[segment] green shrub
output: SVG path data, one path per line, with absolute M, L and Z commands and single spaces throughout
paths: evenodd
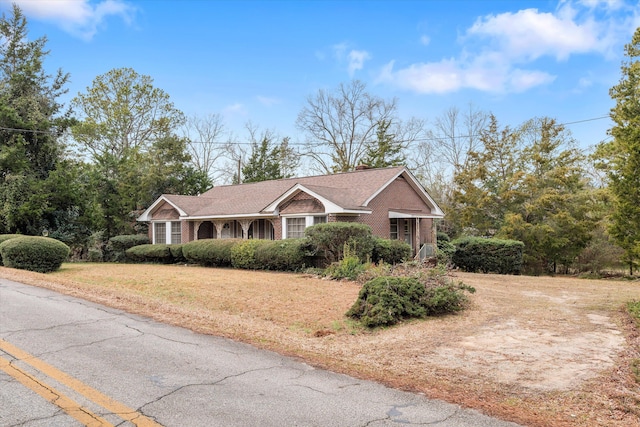
M 103 256 L 105 261 L 120 262 L 124 262 L 126 258 L 125 254 L 126 250 L 135 246 L 151 243 L 147 235 L 134 234 L 136 235 L 125 235 L 115 236 L 109 239 Z
M 304 269 L 310 265 L 312 249 L 307 239 L 303 238 L 299 239 L 292 239 L 268 241 L 264 241 L 254 249 L 254 253 L 255 261 L 260 269 L 279 271 L 299 271 Z
M 16 237 L 20 237 L 23 235 L 17 234 L 4 234 L 0 235 L 0 244 L 5 241 Z M 2 257 L 0 253 L 0 263 L 2 263 Z
M 70 249 L 67 245 L 57 240 L 45 237 L 33 236 L 22 236 L 9 239 L 0 244 L 0 253 L 2 257 L 3 263 L 6 267 L 22 269 L 44 273 L 50 272 L 59 269 L 61 265 L 68 257 Z
M 88 249 L 87 260 L 90 262 L 102 262 L 104 261 L 103 256 L 103 251 L 97 248 L 90 248 Z
M 259 269 L 263 267 L 256 261 L 255 254 L 255 249 L 267 241 L 258 239 L 252 239 L 243 241 L 235 245 L 231 249 L 231 263 L 234 268 L 249 269 Z
M 410 245 L 401 240 L 396 240 L 386 239 L 378 237 L 374 237 L 374 243 L 371 257 L 371 261 L 375 263 L 384 262 L 388 264 L 397 264 L 411 259 L 412 255 L 412 249 Z
M 170 251 L 173 258 L 173 262 L 178 263 L 186 263 L 187 261 L 183 254 L 182 247 L 183 249 L 183 244 L 168 244 Z
M 480 272 L 487 273 L 491 272 L 501 274 L 520 274 L 523 263 L 523 254 L 524 244 L 519 241 L 511 240 L 489 239 L 473 237 L 459 238 L 453 242 L 456 249 L 452 257 L 452 261 L 454 265 L 463 270 L 469 272 Z
M 145 244 L 143 245 L 138 245 L 128 249 L 125 252 L 126 259 L 133 262 L 148 263 L 158 263 L 169 264 L 175 262 L 168 244 Z
M 450 240 L 451 240 L 449 235 L 443 232 L 437 232 L 436 237 L 438 244 L 441 242 L 450 242 Z
M 356 223 L 341 222 L 319 224 L 309 227 L 305 230 L 305 234 L 312 246 L 316 249 L 317 253 L 322 255 L 328 264 L 338 261 L 344 257 L 343 251 L 345 243 L 355 248 L 358 258 L 363 262 L 370 260 L 374 245 L 374 240 L 371 229 L 368 225 Z
M 460 283 L 455 284 L 448 280 L 440 270 L 434 269 L 427 275 L 418 274 L 412 277 L 400 276 L 381 276 L 367 282 L 362 288 L 356 301 L 345 315 L 359 320 L 366 327 L 388 326 L 408 318 L 422 318 L 427 316 L 453 313 L 464 309 L 468 300 L 463 291 L 474 293 L 475 289 Z
M 355 280 L 367 269 L 356 254 L 353 248 L 352 249 L 348 243 L 345 243 L 344 252 L 344 258 L 337 262 L 331 264 L 326 270 L 326 274 L 333 279 L 342 279 Z
M 437 253 L 436 255 L 438 264 L 448 265 L 452 263 L 452 259 L 455 252 L 456 248 L 454 244 L 447 240 L 437 240 Z
M 368 282 L 361 289 L 357 300 L 346 315 L 359 320 L 364 326 L 371 327 L 392 325 L 404 318 L 415 317 L 422 317 L 426 316 L 426 309 L 420 304 L 426 288 L 418 279 L 406 277 L 390 277 L 379 277 Z
M 238 239 L 203 239 L 183 244 L 182 249 L 183 254 L 187 261 L 193 263 L 205 266 L 227 267 L 232 265 L 231 247 L 243 241 Z
M 1 243 L 7 240 L 17 237 L 23 237 L 23 235 L 19 234 L 0 234 L 0 243 Z

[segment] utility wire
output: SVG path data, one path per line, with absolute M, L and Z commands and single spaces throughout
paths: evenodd
M 448 137 L 435 137 L 419 138 L 408 141 L 398 141 L 401 142 L 426 142 L 475 137 L 479 137 L 479 134 L 475 134 L 471 135 L 456 135 Z M 0 127 L 0 131 L 24 132 L 28 133 L 58 135 L 56 132 L 39 130 L 14 128 L 4 127 Z M 198 141 L 190 140 L 189 143 L 196 144 L 216 144 L 224 146 L 225 145 L 251 145 L 251 142 L 216 141 Z M 610 117 L 609 115 L 602 116 L 563 123 L 559 123 L 558 126 L 565 126 L 600 120 L 606 119 Z M 306 144 L 300 143 L 295 143 L 289 142 L 289 146 L 303 146 Z

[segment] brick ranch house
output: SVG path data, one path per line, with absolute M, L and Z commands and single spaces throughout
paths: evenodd
M 161 195 L 137 220 L 150 223 L 149 236 L 153 243 L 184 243 L 199 239 L 254 238 L 277 240 L 281 239 L 303 237 L 305 228 L 315 224 L 330 222 L 356 222 L 370 225 L 375 236 L 404 240 L 414 248 L 414 255 L 421 250 L 431 254 L 436 242 L 435 219 L 444 217 L 444 213 L 409 170 L 404 167 L 395 167 L 375 169 L 359 167 L 356 171 L 338 174 L 295 178 L 214 187 L 199 196 Z

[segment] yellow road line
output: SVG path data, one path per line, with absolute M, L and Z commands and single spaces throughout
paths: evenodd
M 117 401 L 48 364 L 47 363 L 1 339 L 0 340 L 0 349 L 27 364 L 53 379 L 77 392 L 93 402 L 101 406 L 121 418 L 141 427 L 161 427 L 163 426 L 133 409 Z
M 0 369 L 16 379 L 25 386 L 38 394 L 51 403 L 55 404 L 62 409 L 68 414 L 86 426 L 105 427 L 113 427 L 113 424 L 93 413 L 59 391 L 45 383 L 36 379 L 26 372 L 10 363 L 10 361 L 0 356 Z

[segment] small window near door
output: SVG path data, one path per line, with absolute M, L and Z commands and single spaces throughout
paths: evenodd
M 394 218 L 390 219 L 390 239 L 393 240 L 397 240 L 398 238 L 398 220 Z
M 166 223 L 154 223 L 154 243 L 159 244 L 165 244 L 166 242 Z

